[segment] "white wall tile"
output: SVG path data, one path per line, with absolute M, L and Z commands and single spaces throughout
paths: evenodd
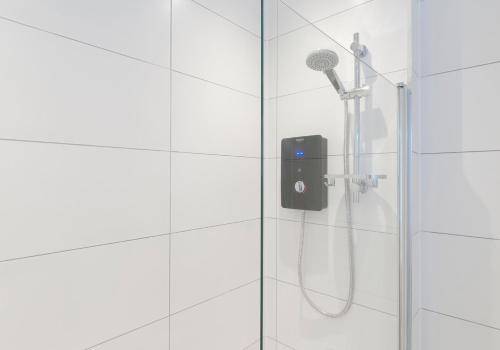
M 412 263 L 411 267 L 412 286 L 411 296 L 412 306 L 412 314 L 414 318 L 420 312 L 422 305 L 422 263 L 423 265 L 422 256 L 423 255 L 422 248 L 422 233 L 418 233 L 411 236 L 411 255 Z
M 178 73 L 173 73 L 172 90 L 172 149 L 176 151 L 215 154 L 225 154 L 258 157 L 260 153 L 260 100 L 256 97 L 238 92 Z
M 169 319 L 167 318 L 137 330 L 131 333 L 126 334 L 94 348 L 98 350 L 141 350 L 145 349 L 152 350 L 169 350 Z
M 284 2 L 290 6 L 294 10 L 298 12 L 308 20 L 313 22 L 323 18 L 337 14 L 353 8 L 369 1 L 365 0 L 339 0 L 335 1 L 325 0 L 284 0 Z
M 283 138 L 296 137 L 308 135 L 321 135 L 328 139 L 328 155 L 343 154 L 344 103 L 340 99 L 331 85 L 326 87 L 284 96 L 277 98 L 277 112 L 278 116 L 277 139 L 280 145 Z M 278 156 L 281 157 L 281 146 L 278 146 Z M 325 76 L 321 75 L 321 77 L 327 81 Z
M 160 237 L 69 252 L 27 259 L 1 263 L 0 268 L 2 277 L 0 291 L 0 324 L 3 331 L 0 340 L 0 347 L 6 349 L 30 350 L 35 348 L 61 350 L 72 349 L 83 349 L 121 334 L 159 318 L 168 315 L 168 297 L 169 293 L 168 278 L 169 268 L 168 249 L 169 237 Z
M 497 297 L 500 293 L 500 281 L 496 277 L 500 275 L 500 240 L 490 240 L 428 233 L 424 233 L 422 238 L 423 250 L 423 291 L 422 302 L 424 308 L 494 327 L 500 328 L 500 301 Z
M 276 343 L 276 350 L 295 350 L 295 349 L 289 346 L 285 345 L 282 343 Z
M 264 339 L 264 349 L 267 350 L 296 350 L 288 346 L 278 342 L 275 338 L 268 337 Z
M 298 287 L 280 283 L 278 283 L 278 333 L 280 341 L 296 349 L 345 349 L 360 350 L 369 349 L 378 350 L 397 349 L 397 318 L 380 312 L 354 305 L 349 313 L 340 319 L 330 319 L 323 316 L 309 306 L 303 298 Z M 344 301 L 335 299 L 316 293 L 311 293 L 311 297 L 323 308 L 338 309 Z
M 228 290 L 235 288 L 258 278 L 260 270 L 260 220 L 251 221 L 215 227 L 172 234 L 171 245 L 171 312 L 175 312 L 216 296 Z
M 0 16 L 4 17 L 91 44 L 162 65 L 169 66 L 170 46 L 170 0 L 144 0 L 139 2 L 132 0 L 108 0 L 104 1 L 96 0 L 77 1 L 49 0 L 42 2 L 34 0 L 0 0 Z
M 277 93 L 278 73 L 278 43 L 279 39 L 275 39 L 269 40 L 264 41 L 264 75 L 263 79 L 264 89 L 264 94 L 265 98 L 269 98 L 276 97 Z
M 278 0 L 277 13 L 277 35 L 282 35 L 288 33 L 292 31 L 300 28 L 309 24 L 302 13 L 297 12 L 296 8 L 292 7 L 287 3 L 286 5 L 282 0 Z
M 353 224 L 354 228 L 359 229 L 394 233 L 397 232 L 397 154 L 376 154 L 361 156 L 361 172 L 368 174 L 386 174 L 388 178 L 380 181 L 379 186 L 360 196 L 360 201 L 352 206 Z M 337 186 L 328 188 L 328 208 L 321 211 L 311 211 L 307 213 L 307 222 L 341 227 L 346 225 L 344 194 L 344 183 L 340 181 Z M 343 156 L 329 156 L 328 174 L 343 174 Z M 280 206 L 278 210 L 278 217 L 284 219 L 299 220 L 301 211 L 293 209 L 285 209 Z M 281 185 L 278 185 L 278 198 L 281 198 Z M 280 176 L 280 167 L 278 167 L 278 176 Z
M 424 75 L 457 69 L 500 60 L 500 46 L 487 44 L 500 30 L 500 23 L 497 15 L 500 10 L 500 2 L 492 0 L 481 0 L 473 2 L 465 0 L 434 0 L 421 3 L 422 13 L 422 70 Z
M 0 21 L 0 44 L 6 51 L 0 58 L 0 71 L 3 83 L 0 88 L 4 101 L 0 107 L 0 137 L 22 139 L 143 148 L 169 149 L 169 89 L 170 79 L 168 70 L 134 60 L 6 21 Z
M 411 167 L 410 190 L 410 230 L 412 234 L 416 234 L 421 231 L 422 225 L 422 156 L 423 155 L 411 152 L 411 156 L 410 167 Z
M 0 213 L 3 218 L 0 223 L 0 260 L 134 238 L 169 233 L 169 153 L 157 152 L 33 143 L 2 141 L 0 145 L 0 171 L 2 178 L 0 185 Z
M 409 62 L 409 39 L 410 17 L 409 2 L 400 0 L 378 0 L 369 2 L 363 5 L 316 23 L 318 27 L 324 31 L 345 48 L 349 48 L 353 40 L 353 33 L 360 33 L 360 42 L 368 47 L 368 55 L 362 60 L 379 72 L 385 73 L 408 68 Z
M 278 304 L 277 295 L 277 280 L 273 278 L 264 278 L 264 296 L 263 300 L 264 310 L 264 336 L 267 337 L 277 338 L 277 302 Z M 269 344 L 265 344 L 266 350 L 271 350 L 267 348 L 269 348 Z
M 423 231 L 451 233 L 483 237 L 500 238 L 500 219 L 497 214 L 500 209 L 500 204 L 498 200 L 500 196 L 500 188 L 497 184 L 500 176 L 500 152 L 487 152 L 481 153 L 447 154 L 422 155 L 422 199 Z
M 498 132 L 500 125 L 499 119 L 494 117 L 497 111 L 496 96 L 496 86 L 500 76 L 500 64 L 493 64 L 476 68 L 458 71 L 424 78 L 422 90 L 423 96 L 423 140 L 422 147 L 424 152 L 453 152 L 483 150 L 500 150 L 500 141 L 498 137 Z
M 277 140 L 276 136 L 277 124 L 277 102 L 275 98 L 271 99 L 265 99 L 264 102 L 263 129 L 264 135 L 263 137 L 264 155 L 265 158 L 273 158 L 277 156 Z
M 229 157 L 176 153 L 172 153 L 172 231 L 177 231 L 258 218 L 260 205 L 260 160 L 256 158 Z
M 422 245 L 421 254 L 422 306 L 429 310 L 421 310 L 421 350 L 454 349 L 496 349 L 500 346 L 499 328 L 500 304 L 496 302 L 500 286 L 497 282 L 498 268 L 498 244 L 500 223 L 497 219 L 498 205 L 498 152 L 481 152 L 500 148 L 495 131 L 500 126 L 492 116 L 496 112 L 491 102 L 494 97 L 490 91 L 500 71 L 497 64 L 485 65 L 500 60 L 500 51 L 496 45 L 485 45 L 481 38 L 491 38 L 500 30 L 496 14 L 500 8 L 499 2 L 484 0 L 472 3 L 465 1 L 436 0 L 420 2 L 418 8 L 421 21 L 418 29 L 421 70 L 423 75 L 421 92 L 422 114 L 421 145 L 416 149 L 430 153 L 451 153 L 422 155 L 422 184 L 420 190 L 422 198 L 422 226 L 424 230 L 484 238 L 474 238 L 421 232 Z M 483 66 L 463 70 L 476 65 Z M 471 151 L 473 153 L 453 153 Z M 476 92 L 479 85 L 481 93 Z
M 277 182 L 277 168 L 280 164 L 280 160 L 275 158 L 273 159 L 264 159 L 264 196 L 263 200 L 264 210 L 264 216 L 266 217 L 277 218 L 277 186 L 279 185 Z
M 412 143 L 411 147 L 413 152 L 422 152 L 422 145 L 423 147 L 422 138 L 423 131 L 422 124 L 423 108 L 422 87 L 423 83 L 421 78 L 413 73 L 408 74 L 409 79 L 408 84 L 408 88 L 410 92 L 409 99 L 409 116 L 411 121 Z
M 244 30 L 193 2 L 184 0 L 173 0 L 172 66 L 176 70 L 193 75 L 214 82 L 256 95 L 260 95 L 260 39 L 254 35 Z
M 230 20 L 257 35 L 260 36 L 261 14 L 260 1 L 248 0 L 195 0 L 195 2 L 199 3 L 220 15 Z
M 227 350 L 242 349 L 255 341 L 259 336 L 259 281 L 230 292 L 222 296 L 179 313 L 171 316 L 171 349 L 181 350 L 204 349 L 212 349 Z
M 263 9 L 264 31 L 264 40 L 269 40 L 273 38 L 277 35 L 277 24 L 278 6 L 279 0 L 264 0 Z
M 264 238 L 264 273 L 265 277 L 276 278 L 277 264 L 277 219 L 273 218 L 264 218 L 264 233 L 263 231 Z
M 393 314 L 397 314 L 398 264 L 397 236 L 390 234 L 365 231 L 354 231 L 355 303 Z M 342 299 L 346 299 L 349 287 L 348 249 L 348 233 L 346 229 L 306 223 L 303 262 L 303 274 L 306 287 L 315 291 Z M 280 220 L 278 228 L 278 270 L 277 275 L 280 280 L 298 285 L 298 273 L 297 264 L 300 230 L 301 226 L 299 222 Z
M 419 312 L 413 317 L 411 325 L 411 349 L 414 350 L 422 350 L 422 316 L 421 312 Z
M 255 340 L 253 343 L 248 346 L 244 347 L 243 350 L 260 350 L 260 339 Z
M 422 66 L 421 62 L 422 54 L 421 48 L 422 44 L 421 39 L 422 25 L 422 21 L 421 6 L 423 2 L 419 0 L 409 0 L 409 4 L 410 10 L 409 19 L 411 23 L 409 27 L 410 33 L 409 32 L 410 47 L 409 58 L 410 62 L 408 66 L 409 71 L 414 72 L 412 73 L 420 77 L 422 70 Z
M 422 350 L 441 350 L 445 349 L 462 350 L 478 349 L 485 350 L 497 350 L 500 346 L 500 330 L 486 327 L 459 319 L 437 314 L 431 312 L 423 311 L 422 330 Z

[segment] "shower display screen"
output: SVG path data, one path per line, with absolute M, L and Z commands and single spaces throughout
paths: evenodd
M 305 152 L 304 151 L 299 149 L 300 150 L 296 150 L 295 153 L 296 158 L 303 158 L 305 154 Z
M 324 184 L 324 176 L 327 172 L 327 139 L 319 135 L 313 135 L 282 139 L 281 145 L 281 204 L 283 208 L 297 209 L 319 211 L 327 207 L 327 188 Z

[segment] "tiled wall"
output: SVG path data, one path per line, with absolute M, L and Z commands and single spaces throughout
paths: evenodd
M 422 142 L 420 148 L 422 167 L 422 231 L 420 235 L 422 254 L 422 270 L 421 343 L 421 350 L 454 349 L 458 350 L 473 349 L 491 350 L 500 348 L 500 269 L 500 223 L 498 215 L 500 191 L 499 178 L 500 140 L 498 136 L 499 125 L 496 102 L 498 78 L 500 74 L 500 47 L 495 40 L 500 32 L 500 26 L 497 15 L 500 10 L 500 2 L 492 0 L 467 1 L 461 0 L 421 1 L 420 8 L 421 16 Z
M 164 0 L 111 0 L 64 1 L 0 0 L 0 95 L 0 199 L 0 349 L 66 350 L 70 349 L 137 350 L 244 349 L 259 338 L 259 305 L 260 61 L 260 5 L 258 1 Z
M 265 117 L 265 193 L 265 259 L 266 277 L 265 314 L 266 349 L 397 349 L 397 315 L 398 266 L 397 245 L 397 98 L 395 83 L 402 81 L 411 81 L 412 71 L 410 55 L 409 2 L 396 0 L 351 1 L 313 1 L 278 0 L 267 2 L 266 54 Z M 287 137 L 320 134 L 328 138 L 329 173 L 342 173 L 343 133 L 343 104 L 324 76 L 307 68 L 305 60 L 310 51 L 326 47 L 337 52 L 340 58 L 337 70 L 347 87 L 352 86 L 354 60 L 345 48 L 349 48 L 354 31 L 360 33 L 362 43 L 368 46 L 369 52 L 362 70 L 364 80 L 372 89 L 372 95 L 362 105 L 363 154 L 361 164 L 363 171 L 374 174 L 388 174 L 388 180 L 381 182 L 379 188 L 362 196 L 360 203 L 354 205 L 356 288 L 354 305 L 348 315 L 338 320 L 332 320 L 320 315 L 307 304 L 301 294 L 297 278 L 297 260 L 300 226 L 300 211 L 280 208 L 280 140 Z M 307 212 L 304 272 L 306 285 L 312 297 L 320 306 L 332 311 L 339 310 L 347 293 L 348 278 L 345 219 L 345 209 L 343 201 L 343 185 L 329 190 L 329 208 L 320 212 Z

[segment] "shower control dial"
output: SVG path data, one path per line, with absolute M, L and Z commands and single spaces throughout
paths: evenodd
M 306 189 L 304 182 L 299 180 L 299 181 L 296 182 L 294 186 L 297 193 L 304 193 Z

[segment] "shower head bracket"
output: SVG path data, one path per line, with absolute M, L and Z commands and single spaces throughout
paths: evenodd
M 365 193 L 371 188 L 378 188 L 379 180 L 387 179 L 387 175 L 375 175 L 371 174 L 367 175 L 361 175 L 347 174 L 349 175 L 341 174 L 328 174 L 324 176 L 324 182 L 325 186 L 336 186 L 336 179 L 349 180 L 354 186 L 356 191 L 361 193 Z
M 370 93 L 370 87 L 368 86 L 364 86 L 359 88 L 355 88 L 351 90 L 345 91 L 345 92 L 341 94 L 341 99 L 344 100 L 348 100 L 353 99 L 357 97 L 360 98 L 368 96 Z

